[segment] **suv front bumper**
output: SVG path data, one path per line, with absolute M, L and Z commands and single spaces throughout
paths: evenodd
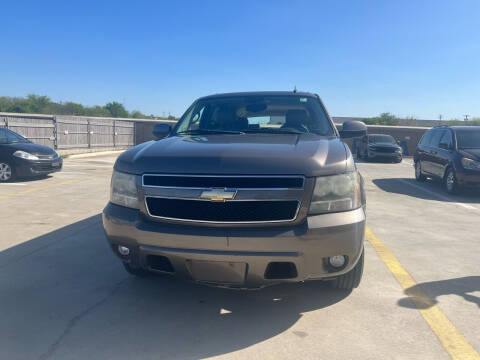
M 106 236 L 114 251 L 124 262 L 128 262 L 133 267 L 138 267 L 152 271 L 159 271 L 157 266 L 152 264 L 151 259 L 168 259 L 169 266 L 164 267 L 162 271 L 172 273 L 179 277 L 213 283 L 245 287 L 256 287 L 286 281 L 302 281 L 312 279 L 328 279 L 348 272 L 355 266 L 363 250 L 366 217 L 364 208 L 347 212 L 310 216 L 299 225 L 260 227 L 209 227 L 167 223 L 151 220 L 138 210 L 128 208 L 109 203 L 103 211 L 103 223 Z M 335 270 L 328 265 L 327 258 L 335 255 L 344 255 L 347 259 L 346 265 L 340 270 Z M 294 269 L 285 276 L 269 272 L 272 268 L 271 263 L 291 264 L 295 266 L 279 267 Z M 120 256 L 117 250 L 118 245 L 127 246 L 130 250 L 129 256 Z

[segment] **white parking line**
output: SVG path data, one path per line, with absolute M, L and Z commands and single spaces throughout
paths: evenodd
M 445 195 L 440 194 L 436 192 L 425 188 L 421 186 L 410 181 L 408 181 L 404 179 L 397 179 L 398 181 L 425 192 L 441 200 L 447 201 L 454 205 L 457 205 L 466 209 L 480 211 L 480 209 L 474 206 L 469 205 L 467 204 L 456 202 L 452 202 L 452 199 Z
M 27 184 L 23 183 L 0 183 L 0 185 L 5 186 L 24 186 Z

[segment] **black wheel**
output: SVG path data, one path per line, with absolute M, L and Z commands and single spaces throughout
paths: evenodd
M 357 263 L 354 268 L 347 273 L 338 277 L 331 281 L 329 281 L 330 286 L 337 289 L 353 289 L 359 286 L 362 278 L 363 273 L 364 261 L 364 250 L 362 250 L 362 253 Z
M 14 176 L 14 173 L 12 168 L 9 163 L 4 162 L 0 162 L 0 182 L 5 182 L 13 180 Z
M 148 271 L 138 267 L 134 267 L 130 265 L 132 264 L 127 263 L 123 263 L 125 270 L 130 274 L 139 277 L 147 277 L 151 275 L 152 274 Z
M 415 176 L 416 180 L 422 182 L 426 180 L 425 174 L 424 176 L 421 169 L 421 165 L 420 161 L 417 161 L 415 164 Z
M 459 187 L 458 185 L 456 176 L 455 171 L 453 168 L 448 168 L 446 172 L 444 180 L 444 184 L 446 191 L 450 194 L 454 194 L 458 193 Z

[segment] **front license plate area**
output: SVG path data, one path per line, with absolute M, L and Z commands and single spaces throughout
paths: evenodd
M 247 267 L 246 263 L 231 262 L 209 261 L 187 260 L 187 266 L 193 279 L 197 281 L 210 282 L 228 284 L 240 284 L 244 283 L 246 274 Z
M 52 165 L 52 167 L 59 167 L 60 166 L 60 162 L 53 162 Z

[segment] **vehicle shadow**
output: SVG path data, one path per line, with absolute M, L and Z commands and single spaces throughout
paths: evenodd
M 33 182 L 41 180 L 49 179 L 53 177 L 51 174 L 47 174 L 47 175 L 36 176 L 32 177 L 16 177 L 12 180 L 10 180 L 6 183 L 20 183 Z
M 104 237 L 100 214 L 78 222 L 0 252 L 0 307 L 3 311 L 0 326 L 0 359 L 23 358 L 82 358 L 198 359 L 232 352 L 266 340 L 286 331 L 299 320 L 303 313 L 327 307 L 340 301 L 349 295 L 350 291 L 334 290 L 319 282 L 279 285 L 253 291 L 243 291 L 209 287 L 165 277 L 137 278 L 128 275 L 112 253 Z M 297 331 L 292 335 L 305 336 Z
M 417 182 L 415 179 L 409 178 L 378 178 L 371 181 L 378 187 L 384 191 L 428 200 L 445 201 L 451 202 L 480 204 L 480 190 L 474 189 L 464 189 L 459 195 L 450 195 L 445 192 L 440 182 L 432 180 L 428 180 L 424 183 Z
M 444 295 L 450 295 L 454 294 L 462 297 L 467 301 L 474 303 L 480 308 L 480 297 L 469 294 L 473 292 L 480 291 L 480 276 L 470 276 L 466 277 L 456 278 L 446 280 L 427 282 L 415 285 L 403 291 L 410 297 L 401 299 L 397 302 L 400 306 L 408 308 L 417 308 L 419 307 L 424 309 L 429 308 L 438 303 L 437 297 Z M 427 293 L 431 300 L 432 301 L 426 301 L 420 296 L 423 292 Z M 411 299 L 415 300 L 415 306 Z

